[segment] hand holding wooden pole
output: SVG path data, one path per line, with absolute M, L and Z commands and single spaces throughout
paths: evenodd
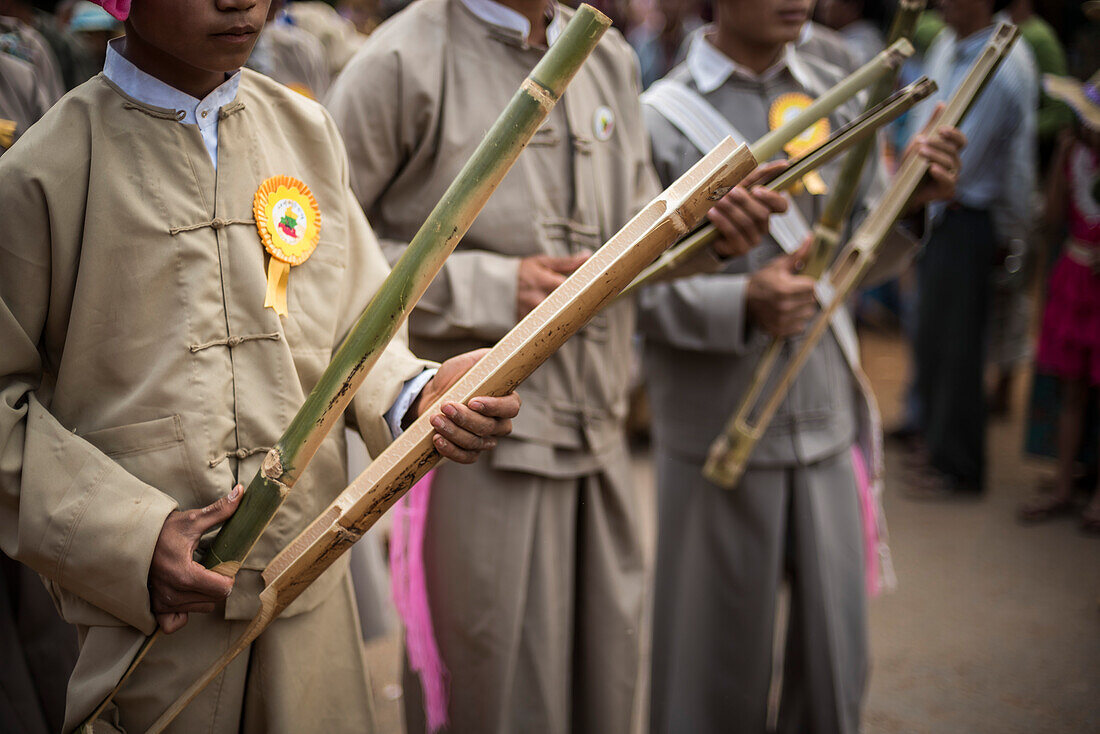
M 787 190 L 809 173 L 869 138 L 881 127 L 895 119 L 934 92 L 937 86 L 926 77 L 922 77 L 832 134 L 825 142 L 790 162 L 789 166 L 765 184 L 768 189 L 781 192 Z M 712 245 L 722 236 L 714 225 L 707 223 L 669 249 L 647 268 L 620 294 L 620 298 L 635 294 L 641 286 L 673 278 L 704 249 Z

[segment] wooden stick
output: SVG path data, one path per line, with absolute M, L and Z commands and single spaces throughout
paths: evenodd
M 878 249 L 891 230 L 928 170 L 928 160 L 913 154 L 902 165 L 882 199 L 853 236 L 829 272 L 834 294 L 804 336 L 797 351 L 781 372 L 776 386 L 759 410 L 754 422 L 750 421 L 774 361 L 759 364 L 751 386 L 723 433 L 711 445 L 705 472 L 709 480 L 724 487 L 733 487 L 741 477 L 753 450 L 818 342 L 827 330 L 831 317 L 855 289 L 878 255 Z M 1001 22 L 936 122 L 933 131 L 959 125 L 1020 34 L 1016 26 Z
M 248 555 L 369 372 L 449 256 L 611 23 L 608 17 L 588 5 L 581 5 L 550 49 L 536 65 L 441 198 L 334 355 L 332 360 L 280 439 L 265 457 L 260 469 L 252 479 L 238 509 L 218 533 L 202 561 L 206 567 L 227 576 L 234 577 Z M 79 727 L 89 726 L 107 706 L 159 635 L 148 636 L 117 686 Z
M 926 77 L 922 77 L 836 131 L 828 140 L 791 162 L 789 166 L 764 185 L 774 191 L 785 191 L 807 174 L 867 139 L 882 126 L 895 119 L 934 92 L 937 85 Z M 722 236 L 712 224 L 706 223 L 667 251 L 641 273 L 618 297 L 623 298 L 635 294 L 642 286 L 672 278 L 705 248 L 714 244 Z
M 385 450 L 319 517 L 271 561 L 263 573 L 266 589 L 260 594 L 261 610 L 240 638 L 148 730 L 159 733 L 237 654 L 246 649 L 270 622 L 361 536 L 420 478 L 441 460 L 432 443 L 431 416 L 442 402 L 467 402 L 477 395 L 507 395 L 631 281 L 648 262 L 690 228 L 725 193 L 757 165 L 749 149 L 728 138 L 639 213 L 516 326 L 465 375 Z

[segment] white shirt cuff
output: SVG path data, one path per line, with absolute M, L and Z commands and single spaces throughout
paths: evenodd
M 401 424 L 404 417 L 424 387 L 438 371 L 436 368 L 429 368 L 405 382 L 399 395 L 393 405 L 384 417 L 388 426 L 390 427 L 392 436 L 396 439 L 403 431 Z

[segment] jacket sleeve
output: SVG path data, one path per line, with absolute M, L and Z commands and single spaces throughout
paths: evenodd
M 370 213 L 389 185 L 430 135 L 439 100 L 420 75 L 407 74 L 398 51 L 381 50 L 360 52 L 331 88 L 326 103 L 346 144 L 351 165 L 351 188 L 363 212 Z M 487 251 L 463 249 L 452 253 L 417 305 L 411 326 L 415 333 L 431 338 L 472 338 L 494 343 L 516 324 L 517 278 L 520 258 Z M 406 250 L 408 241 L 382 238 L 381 245 L 385 258 L 393 265 Z
M 741 355 L 749 352 L 753 344 L 753 332 L 747 327 L 745 296 L 749 278 L 747 274 L 716 273 L 690 276 L 669 282 L 663 282 L 644 287 L 638 297 L 638 314 L 639 328 L 646 338 L 683 350 Z
M 75 285 L 57 282 L 51 265 L 61 246 L 56 239 L 78 230 L 78 223 L 52 213 L 45 186 L 23 167 L 0 164 L 0 197 L 8 211 L 20 213 L 7 221 L 7 235 L 0 240 L 0 383 L 0 549 L 81 598 L 147 634 L 155 629 L 147 587 L 150 560 L 164 520 L 177 506 L 169 496 L 131 476 L 114 461 L 60 423 L 49 411 L 51 376 L 44 361 L 44 335 L 51 302 L 51 291 Z

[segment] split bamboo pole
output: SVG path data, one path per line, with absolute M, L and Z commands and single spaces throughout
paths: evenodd
M 556 41 L 530 73 L 441 198 L 334 355 L 330 363 L 284 433 L 267 455 L 231 519 L 221 528 L 202 561 L 206 567 L 227 576 L 234 577 L 248 555 L 373 366 L 467 230 L 610 25 L 610 18 L 588 5 L 580 5 Z M 161 633 L 159 629 L 144 642 L 116 687 L 79 728 L 88 728 L 122 686 Z
M 417 481 L 442 459 L 432 444 L 431 414 L 444 402 L 466 402 L 479 395 L 501 396 L 510 392 L 596 314 L 652 260 L 686 231 L 723 195 L 757 165 L 749 149 L 727 138 L 639 213 L 518 324 L 358 476 L 313 523 L 272 560 L 263 573 L 265 588 L 260 595 L 261 609 L 241 637 L 152 726 L 148 732 L 159 732 L 299 595 L 364 533 Z
M 852 237 L 827 274 L 833 287 L 833 296 L 813 322 L 792 357 L 778 377 L 775 387 L 756 412 L 768 375 L 758 367 L 751 386 L 725 430 L 711 446 L 705 472 L 709 480 L 724 487 L 733 487 L 741 477 L 753 450 L 815 347 L 828 328 L 831 318 L 854 290 L 876 259 L 880 245 L 889 233 L 927 172 L 929 163 L 923 158 L 914 154 L 903 163 L 885 195 Z M 937 120 L 933 130 L 959 125 L 1018 37 L 1019 30 L 1011 24 L 1001 22 Z
M 921 77 L 880 104 L 833 133 L 827 141 L 800 157 L 790 162 L 789 166 L 765 184 L 766 188 L 779 192 L 786 191 L 811 171 L 815 170 L 874 134 L 879 128 L 895 119 L 932 94 L 936 89 L 936 84 L 926 77 Z M 645 285 L 676 277 L 702 251 L 716 242 L 721 235 L 715 227 L 708 222 L 664 253 L 632 282 L 618 297 L 623 298 L 634 294 Z

